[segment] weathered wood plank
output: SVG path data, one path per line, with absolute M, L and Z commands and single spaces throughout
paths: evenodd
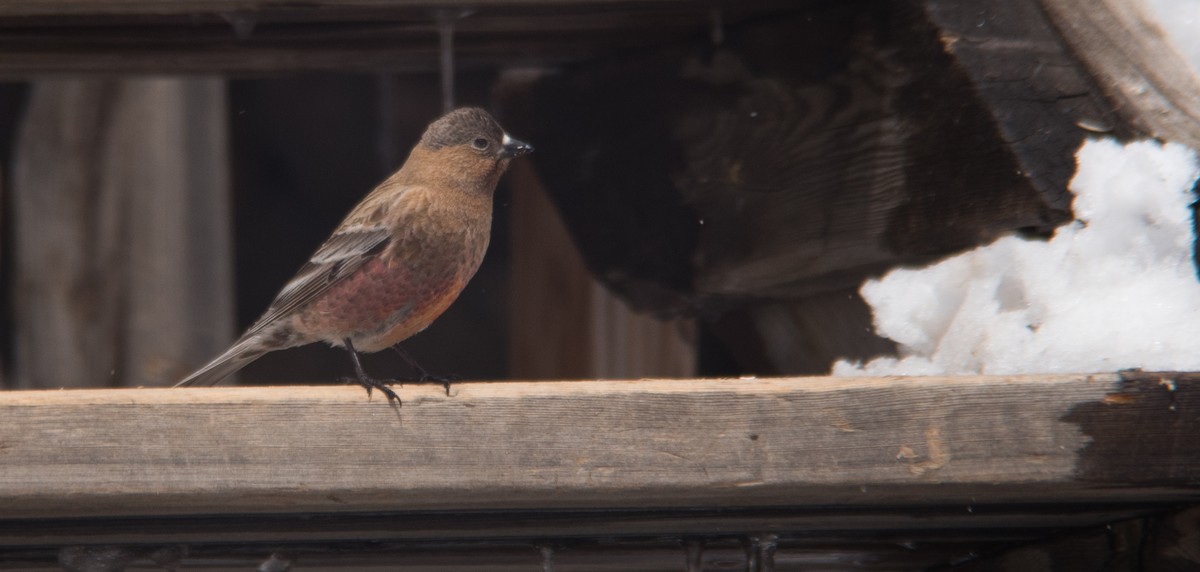
M 51 380 L 61 386 L 111 385 L 107 374 L 115 368 L 115 352 L 99 350 L 114 341 L 116 305 L 97 302 L 115 299 L 116 284 L 102 278 L 114 275 L 104 270 L 118 258 L 112 193 L 101 193 L 99 170 L 105 116 L 111 115 L 116 85 L 113 81 L 89 82 L 45 82 L 31 89 L 30 102 L 17 136 L 12 181 L 14 236 L 18 238 L 14 252 L 14 307 L 16 326 L 14 333 L 15 386 L 25 388 L 47 387 Z
M 808 506 L 964 505 L 1024 502 L 1186 501 L 1200 498 L 1200 378 L 1191 375 L 1123 377 L 1102 374 L 1028 377 L 843 379 L 799 378 L 726 380 L 467 383 L 456 385 L 448 398 L 438 387 L 412 386 L 399 390 L 406 403 L 398 412 L 382 401 L 368 401 L 356 387 L 166 389 L 0 393 L 0 518 L 41 518 L 75 516 L 415 510 Z
M 696 327 L 692 320 L 661 321 L 635 312 L 600 283 L 589 273 L 562 220 L 533 169 L 526 163 L 514 165 L 510 178 L 512 191 L 511 336 L 510 374 L 517 379 L 580 379 L 658 377 L 694 377 L 696 373 L 696 350 L 694 341 L 685 335 Z
M 936 27 L 945 52 L 953 56 L 983 101 L 999 132 L 1019 162 L 1020 169 L 1047 200 L 1060 208 L 1067 208 L 1073 197 L 1066 188 L 1075 171 L 1075 152 L 1086 137 L 1099 131 L 1120 137 L 1130 137 L 1132 130 L 1123 123 L 1070 48 L 1063 40 L 1041 6 L 1041 0 L 923 0 L 923 10 Z M 1083 7 L 1072 17 L 1085 18 Z
M 1091 72 L 1096 82 L 1114 102 L 1117 113 L 1145 134 L 1194 146 L 1200 145 L 1200 79 L 1190 65 L 1171 44 L 1156 18 L 1142 0 L 1041 0 L 1042 6 L 1066 41 Z
M 122 340 L 119 382 L 127 386 L 160 385 L 173 383 L 226 347 L 235 333 L 228 121 L 225 80 L 217 78 L 158 78 L 123 81 L 112 133 L 105 155 L 113 193 L 124 192 L 124 289 L 121 302 Z
M 528 165 L 519 162 L 513 165 L 509 179 L 512 199 L 510 324 L 510 374 L 519 379 L 571 379 L 592 377 L 591 348 L 588 341 L 589 300 L 592 290 L 590 275 L 558 214 L 545 196 L 540 180 Z
M 133 80 L 46 80 L 34 85 L 17 144 L 11 193 L 15 234 L 16 386 L 22 388 L 160 384 L 176 379 L 226 345 L 233 329 L 224 82 L 209 78 L 175 79 L 157 78 Z

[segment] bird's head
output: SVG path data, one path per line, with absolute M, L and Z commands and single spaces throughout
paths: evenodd
M 532 152 L 533 146 L 509 136 L 489 113 L 480 108 L 468 107 L 455 110 L 439 118 L 427 128 L 417 146 L 428 153 L 445 169 L 452 170 L 446 176 L 456 175 L 479 181 L 482 185 L 490 182 L 492 187 L 507 167 L 511 159 Z

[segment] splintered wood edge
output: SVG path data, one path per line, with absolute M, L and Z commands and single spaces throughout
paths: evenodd
M 623 509 L 710 507 L 947 505 L 1016 503 L 1179 502 L 1200 500 L 1200 376 L 1193 374 L 1103 374 L 1085 375 L 846 378 L 773 378 L 455 383 L 447 397 L 440 385 L 414 384 L 397 389 L 405 404 L 398 408 L 356 386 L 19 391 L 0 394 L 0 519 L 132 515 L 360 512 L 371 511 Z

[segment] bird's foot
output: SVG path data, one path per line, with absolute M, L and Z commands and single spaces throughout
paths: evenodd
M 395 380 L 378 380 L 365 376 L 360 377 L 352 377 L 342 378 L 343 382 L 349 384 L 357 384 L 365 388 L 368 394 L 369 400 L 372 396 L 373 389 L 379 389 L 387 398 L 390 404 L 394 399 L 397 406 L 401 406 L 402 402 L 398 394 L 388 385 L 399 383 Z
M 450 386 L 452 382 L 462 381 L 460 376 L 454 375 L 442 376 L 432 375 L 415 361 L 401 345 L 397 344 L 390 347 L 417 373 L 416 383 L 438 383 L 442 385 L 448 397 L 450 394 Z
M 450 396 L 450 387 L 452 383 L 462 381 L 462 377 L 457 375 L 452 374 L 444 376 L 433 375 L 423 371 L 417 382 L 420 383 L 439 383 L 444 389 L 446 396 Z

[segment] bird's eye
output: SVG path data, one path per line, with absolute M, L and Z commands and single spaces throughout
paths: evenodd
M 489 147 L 490 143 L 486 138 L 479 137 L 475 139 L 472 144 L 475 149 L 480 150 L 485 150 Z

